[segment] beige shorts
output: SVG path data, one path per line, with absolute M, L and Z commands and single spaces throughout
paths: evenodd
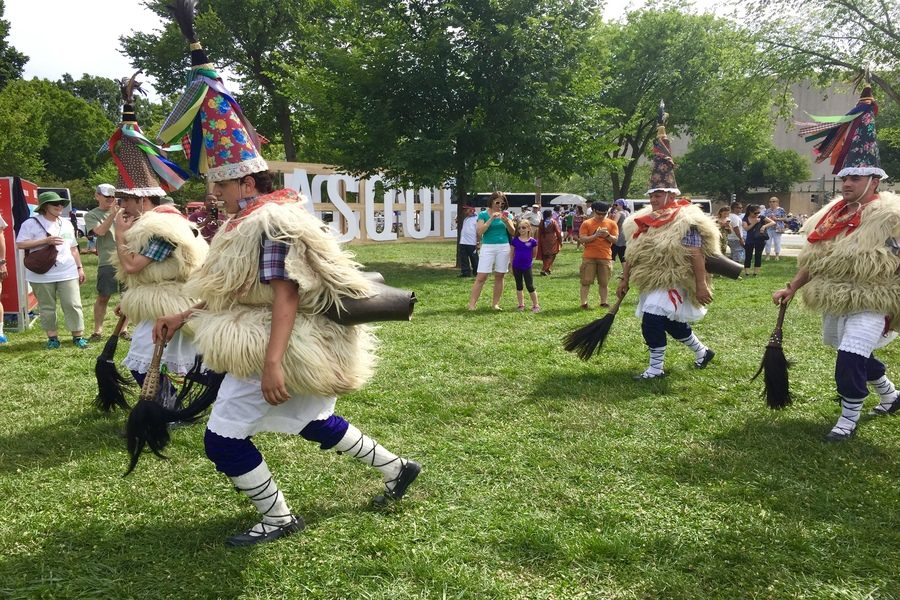
M 580 269 L 580 277 L 581 285 L 587 286 L 591 285 L 594 281 L 598 281 L 601 286 L 608 286 L 612 271 L 612 267 L 613 261 L 605 259 L 583 259 Z

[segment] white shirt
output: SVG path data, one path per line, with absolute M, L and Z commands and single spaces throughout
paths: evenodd
M 477 215 L 472 215 L 465 218 L 463 222 L 460 234 L 460 245 L 469 245 L 473 246 L 477 245 Z
M 542 219 L 542 216 L 539 210 L 538 212 L 531 211 L 527 213 L 526 212 L 525 217 L 533 227 L 537 227 L 541 223 Z
M 67 219 L 60 217 L 54 222 L 49 221 L 39 214 L 33 214 L 34 218 L 30 218 L 23 222 L 17 235 L 16 242 L 27 241 L 46 238 L 48 233 L 52 236 L 62 237 L 65 242 L 57 247 L 57 256 L 55 265 L 50 270 L 43 274 L 38 274 L 26 269 L 26 280 L 31 283 L 54 283 L 78 278 L 77 265 L 70 249 L 78 245 L 71 222 Z
M 733 232 L 733 228 L 737 228 L 741 232 L 741 240 L 745 237 L 744 231 L 742 225 L 742 215 L 730 214 L 729 217 L 729 224 L 732 229 L 729 232 L 727 238 L 729 240 L 738 240 L 737 236 Z

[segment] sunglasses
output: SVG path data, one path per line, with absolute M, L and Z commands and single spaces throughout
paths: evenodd
M 51 201 L 53 202 L 49 202 L 45 203 L 48 205 L 55 206 L 63 207 L 69 203 L 65 201 Z

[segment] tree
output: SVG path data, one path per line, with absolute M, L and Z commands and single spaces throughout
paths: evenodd
M 324 26 L 336 11 L 333 0 L 317 2 L 272 2 L 268 0 L 209 0 L 202 3 L 200 13 L 196 19 L 196 30 L 213 63 L 227 74 L 233 73 L 236 80 L 227 84 L 232 91 L 240 89 L 239 100 L 253 123 L 266 136 L 282 144 L 287 160 L 297 160 L 298 132 L 305 127 L 304 91 L 295 89 L 291 95 L 286 93 L 284 81 L 287 76 L 287 67 L 299 68 L 323 45 Z M 169 22 L 162 31 L 151 33 L 138 32 L 121 38 L 125 53 L 134 64 L 156 79 L 156 89 L 163 94 L 175 94 L 183 89 L 186 72 L 190 66 L 187 44 L 174 22 Z M 171 0 L 145 0 L 143 4 L 166 20 L 169 15 L 166 6 Z
M 679 167 L 677 173 L 680 190 L 691 193 L 708 195 L 727 202 L 732 196 L 743 197 L 751 187 L 766 187 L 775 192 L 788 191 L 794 183 L 806 180 L 812 175 L 804 158 L 794 150 L 778 150 L 770 143 L 754 148 L 747 146 L 721 144 L 714 141 L 695 143 L 678 162 Z
M 347 41 L 322 54 L 321 71 L 295 71 L 295 89 L 312 89 L 313 127 L 309 134 L 323 159 L 358 174 L 382 173 L 390 182 L 436 186 L 453 179 L 460 203 L 473 188 L 475 174 L 486 167 L 527 179 L 550 173 L 571 173 L 602 156 L 608 145 L 593 134 L 602 129 L 604 114 L 595 99 L 577 94 L 578 77 L 587 73 L 581 49 L 596 6 L 584 1 L 483 0 L 413 1 L 402 4 L 385 0 L 358 0 L 345 19 L 335 20 L 343 33 L 336 38 Z
M 75 97 L 48 80 L 33 79 L 29 81 L 19 80 L 10 83 L 0 94 L 0 117 L 5 119 L 9 126 L 4 129 L 5 135 L 19 141 L 16 146 L 3 139 L 1 160 L 10 166 L 17 165 L 16 174 L 37 177 L 40 173 L 39 164 L 47 174 L 59 180 L 81 179 L 90 176 L 99 163 L 97 151 L 113 130 L 113 125 L 98 106 Z
M 751 122 L 757 127 L 773 122 L 776 115 L 772 114 L 773 96 L 776 109 L 787 105 L 764 55 L 758 52 L 754 40 L 730 21 L 709 15 L 694 15 L 677 6 L 660 10 L 652 9 L 629 13 L 625 24 L 601 25 L 594 38 L 594 52 L 607 53 L 608 59 L 598 62 L 604 69 L 603 87 L 598 90 L 602 103 L 618 110 L 615 125 L 607 134 L 615 138 L 616 146 L 608 158 L 620 166 L 610 171 L 614 196 L 621 197 L 631 188 L 635 169 L 640 159 L 646 155 L 656 134 L 656 115 L 659 101 L 664 99 L 669 117 L 667 129 L 670 136 L 692 134 L 695 138 L 710 130 L 722 131 L 739 125 L 756 138 L 760 134 L 748 126 Z
M 56 82 L 59 87 L 75 96 L 88 102 L 97 104 L 104 112 L 110 121 L 117 123 L 121 117 L 122 102 L 119 84 L 115 80 L 103 77 L 90 75 L 85 72 L 79 80 L 74 80 L 70 74 L 65 73 L 60 80 Z
M 7 38 L 9 34 L 10 25 L 8 21 L 4 19 L 0 19 L 0 90 L 6 87 L 8 83 L 20 77 L 22 73 L 24 66 L 29 60 L 27 56 L 19 52 L 7 42 Z M 4 0 L 0 0 L 0 17 L 5 13 L 5 4 Z
M 794 78 L 817 77 L 825 84 L 842 77 L 861 79 L 868 75 L 874 84 L 896 103 L 900 104 L 900 91 L 898 73 L 900 69 L 900 5 L 896 2 L 856 0 L 756 0 L 748 5 L 750 18 L 745 20 L 751 30 L 757 32 L 765 50 L 779 59 L 782 72 L 791 74 Z

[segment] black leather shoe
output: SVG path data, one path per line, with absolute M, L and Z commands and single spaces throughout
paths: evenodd
M 848 440 L 854 436 L 856 431 L 855 429 L 847 433 L 839 432 L 833 430 L 824 436 L 824 442 L 834 443 L 843 442 Z
M 878 416 L 886 416 L 891 415 L 900 411 L 900 391 L 897 391 L 894 399 L 890 405 L 886 408 L 882 408 L 880 404 L 872 409 L 869 413 L 869 415 Z
M 305 527 L 305 523 L 301 517 L 293 515 L 291 522 L 283 525 L 273 525 L 262 523 L 264 534 L 254 530 L 261 524 L 256 525 L 245 532 L 231 537 L 226 541 L 226 545 L 235 547 L 240 546 L 249 546 L 273 541 L 296 532 L 302 531 Z
M 715 352 L 711 349 L 708 348 L 703 358 L 699 360 L 694 363 L 695 368 L 702 369 L 704 368 L 711 362 L 715 355 Z
M 393 480 L 394 485 L 391 489 L 386 485 L 392 482 L 386 482 L 385 490 L 384 494 L 376 497 L 373 502 L 378 505 L 383 504 L 389 500 L 400 501 L 405 494 L 407 489 L 418 476 L 421 471 L 421 465 L 415 461 L 407 460 L 406 464 L 402 467 L 400 472 L 395 480 Z

